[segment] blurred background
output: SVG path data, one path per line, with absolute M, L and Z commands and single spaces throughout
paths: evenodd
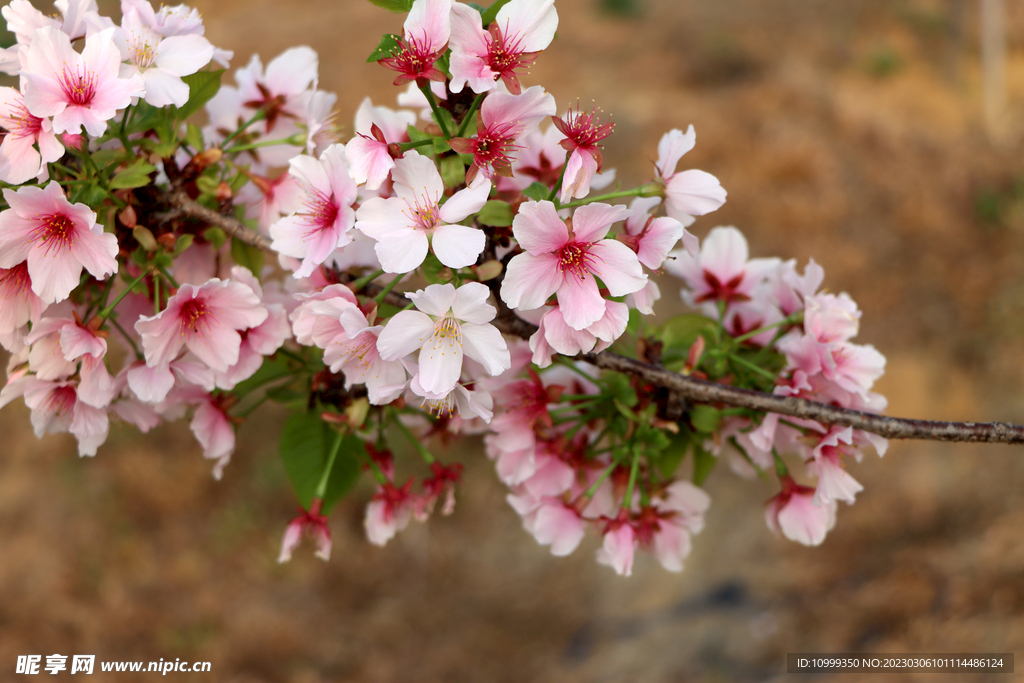
M 894 443 L 883 460 L 871 455 L 850 470 L 866 486 L 854 506 L 841 505 L 837 527 L 820 548 L 805 548 L 774 537 L 765 527 L 762 503 L 776 492 L 768 483 L 739 481 L 723 466 L 707 482 L 713 505 L 684 572 L 674 576 L 643 555 L 628 580 L 595 563 L 593 537 L 569 558 L 554 558 L 523 531 L 478 443 L 462 454 L 467 478 L 453 516 L 410 527 L 382 550 L 366 543 L 360 522 L 370 487 L 359 488 L 331 514 L 335 556 L 325 565 L 304 545 L 289 565 L 275 564 L 281 536 L 296 505 L 275 449 L 282 416 L 268 409 L 240 429 L 237 452 L 218 484 L 184 422 L 144 436 L 118 427 L 95 459 L 78 460 L 72 437 L 33 438 L 25 408 L 18 403 L 0 412 L 0 676 L 12 681 L 17 654 L 95 654 L 99 660 L 209 660 L 212 674 L 171 674 L 169 679 L 242 683 L 357 681 L 570 681 L 695 682 L 784 680 L 786 652 L 1011 652 L 1024 642 L 1024 451 L 1020 447 Z M 736 224 L 750 239 L 752 255 L 818 260 L 830 291 L 847 291 L 865 311 L 858 342 L 875 344 L 889 359 L 878 389 L 890 399 L 890 414 L 937 419 L 1024 421 L 1024 3 L 1009 2 L 984 40 L 981 0 L 558 0 L 560 33 L 523 82 L 545 85 L 560 105 L 597 103 L 618 124 L 604 155 L 625 186 L 648 180 L 661 134 L 693 123 L 699 142 L 680 167 L 713 172 L 730 193 L 727 205 L 691 228 L 699 237 L 718 224 Z M 337 92 L 345 138 L 362 97 L 394 106 L 393 74 L 364 60 L 384 32 L 400 32 L 402 19 L 358 0 L 197 0 L 213 44 L 234 50 L 237 69 L 257 50 L 265 63 L 291 45 L 306 44 L 319 51 L 321 88 Z M 671 284 L 658 310 L 678 307 Z M 871 677 L 872 681 L 917 680 L 912 674 Z M 948 680 L 998 680 L 981 674 Z

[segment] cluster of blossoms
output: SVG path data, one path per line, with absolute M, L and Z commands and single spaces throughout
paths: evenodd
M 885 362 L 874 348 L 852 343 L 860 313 L 849 297 L 818 292 L 823 273 L 813 261 L 800 277 L 793 261 L 748 258 L 746 241 L 735 228 L 716 228 L 701 242 L 686 228 L 724 204 L 727 194 L 712 174 L 677 167 L 696 142 L 693 126 L 663 135 L 650 183 L 595 195 L 615 182 L 614 170 L 604 170 L 601 144 L 614 125 L 578 107 L 560 110 L 552 95 L 519 79 L 556 35 L 555 0 L 500 0 L 486 10 L 451 0 L 394 0 L 408 11 L 402 35 L 384 36 L 370 59 L 397 73 L 397 109 L 362 102 L 347 142 L 335 120 L 335 95 L 318 89 L 318 55 L 308 47 L 292 48 L 264 66 L 257 56 L 220 86 L 230 55 L 207 42 L 198 13 L 185 6 L 153 8 L 147 0 L 123 0 L 121 25 L 99 14 L 94 0 L 57 0 L 58 17 L 43 16 L 25 0 L 15 0 L 1 11 L 19 43 L 0 55 L 0 68 L 20 77 L 20 89 L 4 88 L 1 111 L 0 180 L 7 184 L 0 218 L 0 343 L 11 355 L 0 407 L 23 396 L 37 434 L 70 431 L 83 455 L 94 455 L 106 439 L 112 417 L 144 431 L 190 414 L 192 430 L 219 479 L 234 452 L 236 427 L 265 401 L 277 401 L 290 411 L 279 449 L 303 509 L 287 526 L 279 559 L 286 561 L 306 534 L 325 560 L 330 554 L 329 509 L 366 472 L 376 483 L 364 520 L 369 541 L 383 545 L 412 520 L 452 511 L 462 465 L 441 462 L 427 447 L 460 436 L 482 438 L 525 528 L 556 555 L 572 553 L 591 527 L 602 540 L 598 560 L 629 575 L 636 549 L 650 550 L 667 570 L 679 572 L 711 501 L 700 485 L 720 455 L 742 473 L 776 470 L 782 491 L 767 503 L 768 525 L 802 544 L 819 544 L 834 521 L 836 500 L 851 502 L 861 487 L 843 468 L 842 458 L 885 442 L 865 432 L 716 405 L 685 406 L 666 389 L 629 376 L 599 372 L 574 358 L 615 347 L 634 350 L 639 361 L 727 384 L 868 411 L 883 409 L 885 400 L 870 391 Z M 653 326 L 645 321 L 662 295 L 651 275 L 666 273 L 684 281 L 683 299 L 700 312 Z M 407 442 L 424 476 L 399 479 L 392 438 Z M 781 456 L 803 459 L 816 487 L 797 485 Z M 692 479 L 679 474 L 685 456 L 694 460 Z M 205 108 L 205 128 L 187 121 Z

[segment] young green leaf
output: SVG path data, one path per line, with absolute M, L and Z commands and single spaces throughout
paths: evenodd
M 301 505 L 308 510 L 323 472 L 330 440 L 334 436 L 317 414 L 297 413 L 290 416 L 283 427 L 279 443 L 279 450 L 287 473 Z
M 390 34 L 384 34 L 377 46 L 367 59 L 367 63 L 370 63 L 394 56 L 402 51 L 401 36 Z
M 539 182 L 534 182 L 522 191 L 523 195 L 534 201 L 538 201 L 547 200 L 551 192 L 549 188 Z
M 225 69 L 210 71 L 202 71 L 182 77 L 182 81 L 190 88 L 188 101 L 176 111 L 175 118 L 180 121 L 186 120 L 198 111 L 217 94 L 221 85 L 221 79 Z
M 490 200 L 484 204 L 477 216 L 477 221 L 481 224 L 496 227 L 508 227 L 512 225 L 513 217 L 511 206 L 506 202 L 498 200 Z
M 262 272 L 264 261 L 264 252 L 256 247 L 247 244 L 236 238 L 232 238 L 232 243 L 231 252 L 233 260 L 239 265 L 243 266 L 250 270 L 255 276 L 259 277 Z
M 156 171 L 156 167 L 141 159 L 139 159 L 132 165 L 112 178 L 109 185 L 110 189 L 129 189 L 141 187 L 148 185 L 151 181 L 149 174 Z
M 395 13 L 401 13 L 410 11 L 414 0 L 368 0 L 373 4 L 386 10 Z

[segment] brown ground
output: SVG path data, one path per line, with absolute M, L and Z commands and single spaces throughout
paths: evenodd
M 77 460 L 71 438 L 33 439 L 23 407 L 0 412 L 0 539 L 0 680 L 12 680 L 17 654 L 93 653 L 100 659 L 209 659 L 214 673 L 167 679 L 245 683 L 345 681 L 571 681 L 702 682 L 783 680 L 785 652 L 1012 652 L 1024 643 L 1024 458 L 1019 447 L 896 443 L 882 462 L 873 456 L 851 469 L 866 488 L 821 548 L 809 549 L 773 538 L 760 515 L 771 488 L 717 471 L 708 485 L 715 502 L 684 574 L 671 576 L 644 557 L 629 580 L 593 563 L 594 540 L 568 559 L 553 558 L 522 531 L 478 446 L 468 454 L 468 480 L 455 515 L 412 528 L 384 550 L 366 544 L 359 524 L 367 490 L 360 490 L 331 516 L 336 555 L 325 565 L 304 549 L 284 568 L 274 564 L 280 535 L 295 506 L 273 447 L 280 416 L 266 414 L 267 427 L 246 426 L 224 481 L 215 484 L 184 424 L 142 438 L 122 430 L 94 460 Z M 596 0 L 559 0 L 560 36 L 528 80 L 546 85 L 560 103 L 597 101 L 619 124 L 605 155 L 625 183 L 644 181 L 660 134 L 693 122 L 699 145 L 684 161 L 717 175 L 731 194 L 725 208 L 695 225 L 700 236 L 716 224 L 736 224 L 748 234 L 754 254 L 817 259 L 832 291 L 849 291 L 865 312 L 860 341 L 874 344 L 890 358 L 882 386 L 894 414 L 931 418 L 1024 420 L 1024 171 L 1020 162 L 1024 116 L 1024 5 L 1010 2 L 1009 109 L 997 130 L 987 133 L 981 113 L 976 4 L 963 0 L 826 2 L 822 0 L 636 0 L 638 17 L 599 14 Z M 340 92 L 344 123 L 367 92 L 383 104 L 392 98 L 385 70 L 361 63 L 381 33 L 399 31 L 400 20 L 361 1 L 206 0 L 200 3 L 214 43 L 235 49 L 237 67 L 257 48 L 266 61 L 290 45 L 306 43 L 321 53 L 322 87 Z M 869 680 L 1024 680 L 1021 676 L 875 676 Z

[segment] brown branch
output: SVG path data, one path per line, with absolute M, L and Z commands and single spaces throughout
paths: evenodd
M 702 403 L 717 403 L 812 420 L 831 425 L 849 426 L 892 439 L 917 439 L 958 442 L 1024 443 L 1024 424 L 928 421 L 893 417 L 847 409 L 801 398 L 780 396 L 724 385 L 687 376 L 614 353 L 604 351 L 599 353 L 582 354 L 578 358 L 603 369 L 624 373 L 673 391 L 681 398 Z M 232 217 L 217 213 L 195 202 L 181 192 L 168 194 L 168 201 L 185 215 L 215 225 L 252 246 L 271 252 L 269 241 Z M 527 339 L 538 330 L 536 326 L 519 318 L 506 306 L 495 292 L 500 312 L 493 323 L 501 332 Z M 401 293 L 390 292 L 384 301 L 401 309 L 409 302 Z M 372 297 L 382 290 L 381 286 L 371 283 L 363 290 Z
M 271 242 L 260 233 L 251 229 L 235 218 L 212 210 L 191 199 L 184 191 L 179 190 L 166 193 L 167 202 L 185 216 L 223 229 L 227 234 L 238 239 L 248 245 L 268 252 L 275 253 L 271 248 Z

